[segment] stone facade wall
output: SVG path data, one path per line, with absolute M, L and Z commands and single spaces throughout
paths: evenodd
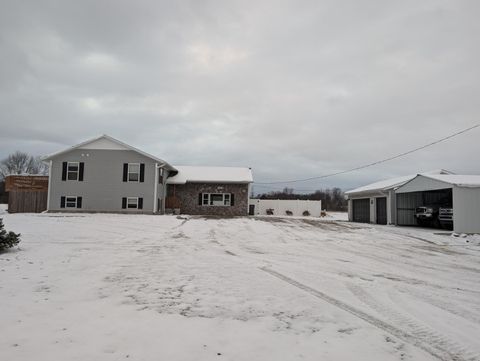
M 180 200 L 181 206 L 180 210 L 181 214 L 200 215 L 237 216 L 243 216 L 248 215 L 248 202 L 249 196 L 248 191 L 249 187 L 248 184 L 223 184 L 217 183 L 213 184 L 207 183 L 189 183 L 182 185 L 175 185 L 175 196 Z M 205 206 L 199 205 L 199 193 L 234 193 L 234 206 Z M 169 185 L 169 195 L 172 194 L 173 188 L 172 190 L 173 185 Z

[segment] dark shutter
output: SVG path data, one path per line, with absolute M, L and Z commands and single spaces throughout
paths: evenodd
M 198 205 L 201 206 L 202 204 L 203 198 L 203 194 L 201 193 L 199 193 L 198 198 Z
M 82 197 L 77 197 L 77 208 L 82 208 Z
M 80 162 L 79 165 L 79 175 L 78 179 L 79 181 L 83 181 L 84 177 L 84 162 Z
M 232 192 L 230 195 L 230 205 L 233 206 L 234 206 L 234 195 Z
M 128 172 L 128 163 L 124 163 L 123 166 L 123 182 L 127 182 Z
M 138 209 L 143 209 L 143 198 L 138 198 Z
M 128 198 L 124 197 L 122 199 L 122 209 L 126 209 L 127 205 L 127 199 Z
M 146 164 L 141 163 L 143 164 L 140 164 L 140 179 L 139 177 L 140 182 L 144 182 L 145 165 Z
M 67 175 L 67 162 L 63 162 L 62 167 L 62 181 L 66 181 Z
M 61 196 L 60 208 L 65 208 L 65 196 Z

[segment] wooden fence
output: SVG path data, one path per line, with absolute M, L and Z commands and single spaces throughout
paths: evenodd
M 5 184 L 5 189 L 8 193 L 8 213 L 39 213 L 45 211 L 47 208 L 48 186 L 48 176 L 28 175 L 10 175 L 6 177 Z
M 9 194 L 8 213 L 39 213 L 45 211 L 47 208 L 47 199 L 48 191 L 10 191 Z

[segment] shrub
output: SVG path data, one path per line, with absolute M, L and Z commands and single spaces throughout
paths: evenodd
M 291 216 L 293 215 L 293 212 L 289 210 L 286 210 L 285 214 L 286 212 L 286 215 Z
M 307 210 L 306 210 L 301 214 L 304 216 L 310 216 L 310 212 Z
M 273 215 L 274 213 L 274 209 L 270 208 L 268 209 L 266 209 L 266 214 L 269 215 Z
M 20 241 L 20 234 L 16 234 L 13 232 L 7 232 L 4 228 L 3 221 L 0 217 L 0 252 L 2 252 L 8 249 L 17 245 Z

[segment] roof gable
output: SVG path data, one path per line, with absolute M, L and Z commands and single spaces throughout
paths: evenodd
M 419 174 L 401 186 L 396 190 L 396 193 L 403 193 L 418 192 L 428 190 L 435 190 L 452 188 L 452 184 L 432 178 L 432 177 L 421 174 Z
M 77 146 L 77 149 L 87 149 L 108 150 L 131 150 L 131 149 L 117 141 L 114 141 L 105 136 L 101 137 L 93 140 L 82 145 Z
M 411 175 L 389 179 L 369 184 L 349 191 L 345 192 L 345 194 L 365 193 L 370 192 L 379 192 L 397 189 L 415 178 L 418 174 L 413 174 Z M 425 175 L 451 175 L 455 173 L 447 170 L 442 169 L 438 169 L 427 172 L 420 174 Z
M 438 175 L 424 174 L 425 177 L 433 179 L 461 187 L 471 187 L 473 188 L 480 187 L 480 175 L 464 175 L 450 174 L 446 175 L 442 174 Z
M 133 151 L 158 162 L 165 165 L 168 169 L 172 170 L 176 170 L 175 168 L 165 161 L 159 158 L 147 153 L 107 135 L 103 135 L 86 141 L 66 149 L 50 155 L 43 158 L 44 161 L 48 161 L 53 159 L 61 155 L 69 152 L 76 149 L 88 149 L 111 150 L 128 150 Z
M 445 174 L 418 174 L 418 175 L 397 189 L 397 193 L 404 193 L 420 191 L 441 189 L 448 188 L 453 188 L 453 186 L 468 188 L 480 188 L 480 175 L 467 175 Z

